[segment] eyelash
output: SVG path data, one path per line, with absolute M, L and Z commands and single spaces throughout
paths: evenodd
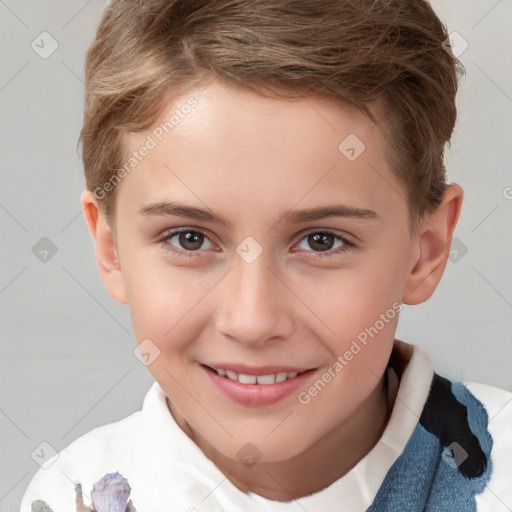
M 313 257 L 322 258 L 327 258 L 332 257 L 349 250 L 355 247 L 356 245 L 345 237 L 334 232 L 326 230 L 310 231 L 302 237 L 299 242 L 312 235 L 318 234 L 327 235 L 332 235 L 336 241 L 340 241 L 344 244 L 336 249 L 323 252 L 313 251 L 305 251 L 312 253 Z M 189 258 L 201 255 L 201 251 L 198 250 L 194 251 L 178 250 L 167 241 L 182 233 L 193 233 L 200 234 L 212 243 L 204 232 L 202 230 L 185 228 L 183 229 L 168 231 L 160 241 L 163 248 L 166 252 L 171 252 L 180 256 L 181 257 L 189 257 Z

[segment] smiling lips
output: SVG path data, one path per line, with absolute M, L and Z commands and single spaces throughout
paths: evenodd
M 266 385 L 279 383 L 297 376 L 300 372 L 280 372 L 261 375 L 257 375 L 238 373 L 230 370 L 226 370 L 217 368 L 213 368 L 219 376 L 224 376 L 234 381 L 237 381 L 243 384 L 259 384 Z
M 261 405 L 267 405 L 277 402 L 299 388 L 315 369 L 294 368 L 283 366 L 250 367 L 225 363 L 217 363 L 210 365 L 202 365 L 211 381 L 228 397 L 244 405 L 256 406 Z

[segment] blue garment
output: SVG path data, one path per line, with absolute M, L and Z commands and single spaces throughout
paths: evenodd
M 488 416 L 484 407 L 462 383 L 450 381 L 434 373 L 429 395 L 419 421 L 404 451 L 388 473 L 368 512 L 401 511 L 413 512 L 417 511 L 434 512 L 476 512 L 475 495 L 483 491 L 492 471 L 490 456 L 492 445 L 492 439 L 488 431 Z

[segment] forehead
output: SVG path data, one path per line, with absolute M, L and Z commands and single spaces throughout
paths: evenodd
M 124 142 L 128 156 L 150 142 L 151 148 L 123 181 L 120 194 L 134 209 L 148 203 L 178 198 L 221 208 L 227 212 L 231 203 L 238 211 L 244 207 L 259 212 L 265 204 L 270 210 L 282 204 L 283 211 L 298 203 L 303 207 L 336 201 L 353 206 L 375 210 L 383 207 L 395 193 L 396 202 L 404 202 L 400 195 L 401 185 L 390 171 L 386 159 L 386 143 L 377 127 L 363 114 L 332 99 L 314 95 L 296 99 L 264 97 L 246 89 L 235 88 L 218 79 L 206 86 L 193 89 L 169 103 L 155 125 L 144 132 L 128 134 Z M 398 204 L 396 213 L 404 208 Z

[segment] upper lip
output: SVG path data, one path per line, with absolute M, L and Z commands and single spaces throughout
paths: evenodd
M 314 369 L 309 367 L 295 367 L 284 365 L 258 366 L 248 366 L 243 364 L 218 362 L 220 363 L 209 363 L 204 365 L 214 369 L 230 370 L 238 374 L 253 375 L 258 376 L 274 374 L 286 372 L 287 373 L 295 372 L 299 373 Z

